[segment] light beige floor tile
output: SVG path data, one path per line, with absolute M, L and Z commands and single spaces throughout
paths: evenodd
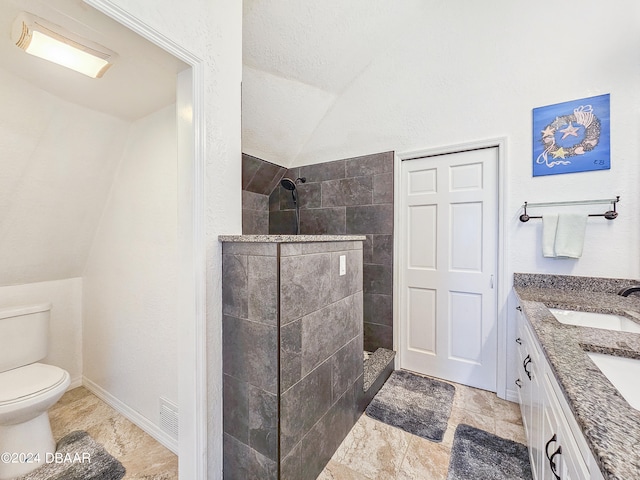
M 342 464 L 330 460 L 326 467 L 317 478 L 317 480 L 373 480 L 361 474 Z
M 527 445 L 526 438 L 525 432 L 523 426 L 512 423 L 499 420 L 496 420 L 496 430 L 495 434 L 500 437 L 511 440 Z
M 331 459 L 367 477 L 377 480 L 392 480 L 396 478 L 397 473 L 408 447 L 411 435 L 399 429 L 371 419 L 365 415 L 362 415 Z
M 522 418 L 519 404 L 505 400 L 501 399 L 496 396 L 494 402 L 494 419 L 513 423 L 518 425 L 522 425 Z
M 450 454 L 450 447 L 443 444 L 429 441 L 413 435 L 410 443 L 395 480 L 413 480 L 418 479 L 441 480 L 446 480 L 448 469 Z
M 85 430 L 112 455 L 118 459 L 126 468 L 125 480 L 178 480 L 178 457 L 138 427 L 82 386 L 66 393 L 56 405 L 49 412 L 53 434 L 56 441 L 74 430 Z

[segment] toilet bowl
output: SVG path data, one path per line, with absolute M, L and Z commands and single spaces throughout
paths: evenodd
M 36 362 L 46 355 L 46 348 L 48 332 L 48 321 L 50 305 L 43 305 L 0 310 L 0 455 L 0 480 L 8 480 L 27 473 L 46 462 L 47 455 L 55 452 L 55 441 L 52 434 L 48 414 L 49 408 L 55 404 L 65 392 L 70 383 L 70 376 L 66 371 L 58 367 Z

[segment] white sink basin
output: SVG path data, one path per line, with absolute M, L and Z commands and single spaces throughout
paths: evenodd
M 640 410 L 640 382 L 637 381 L 640 377 L 640 360 L 598 353 L 587 352 L 588 355 L 595 364 L 609 380 L 630 405 L 635 409 Z
M 552 308 L 548 309 L 560 323 L 579 326 L 621 331 L 636 333 L 640 333 L 640 324 L 637 323 L 623 316 L 611 314 L 575 311 Z

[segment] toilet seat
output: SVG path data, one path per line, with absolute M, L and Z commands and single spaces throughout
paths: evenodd
M 35 363 L 0 373 L 0 406 L 6 406 L 17 402 L 21 402 L 40 395 L 56 388 L 67 380 L 68 376 L 66 371 L 56 366 L 38 363 Z

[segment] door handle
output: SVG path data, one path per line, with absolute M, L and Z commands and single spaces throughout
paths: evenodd
M 523 367 L 525 372 L 530 380 L 532 379 L 531 371 L 526 368 L 531 364 L 532 360 L 529 354 L 523 361 Z

